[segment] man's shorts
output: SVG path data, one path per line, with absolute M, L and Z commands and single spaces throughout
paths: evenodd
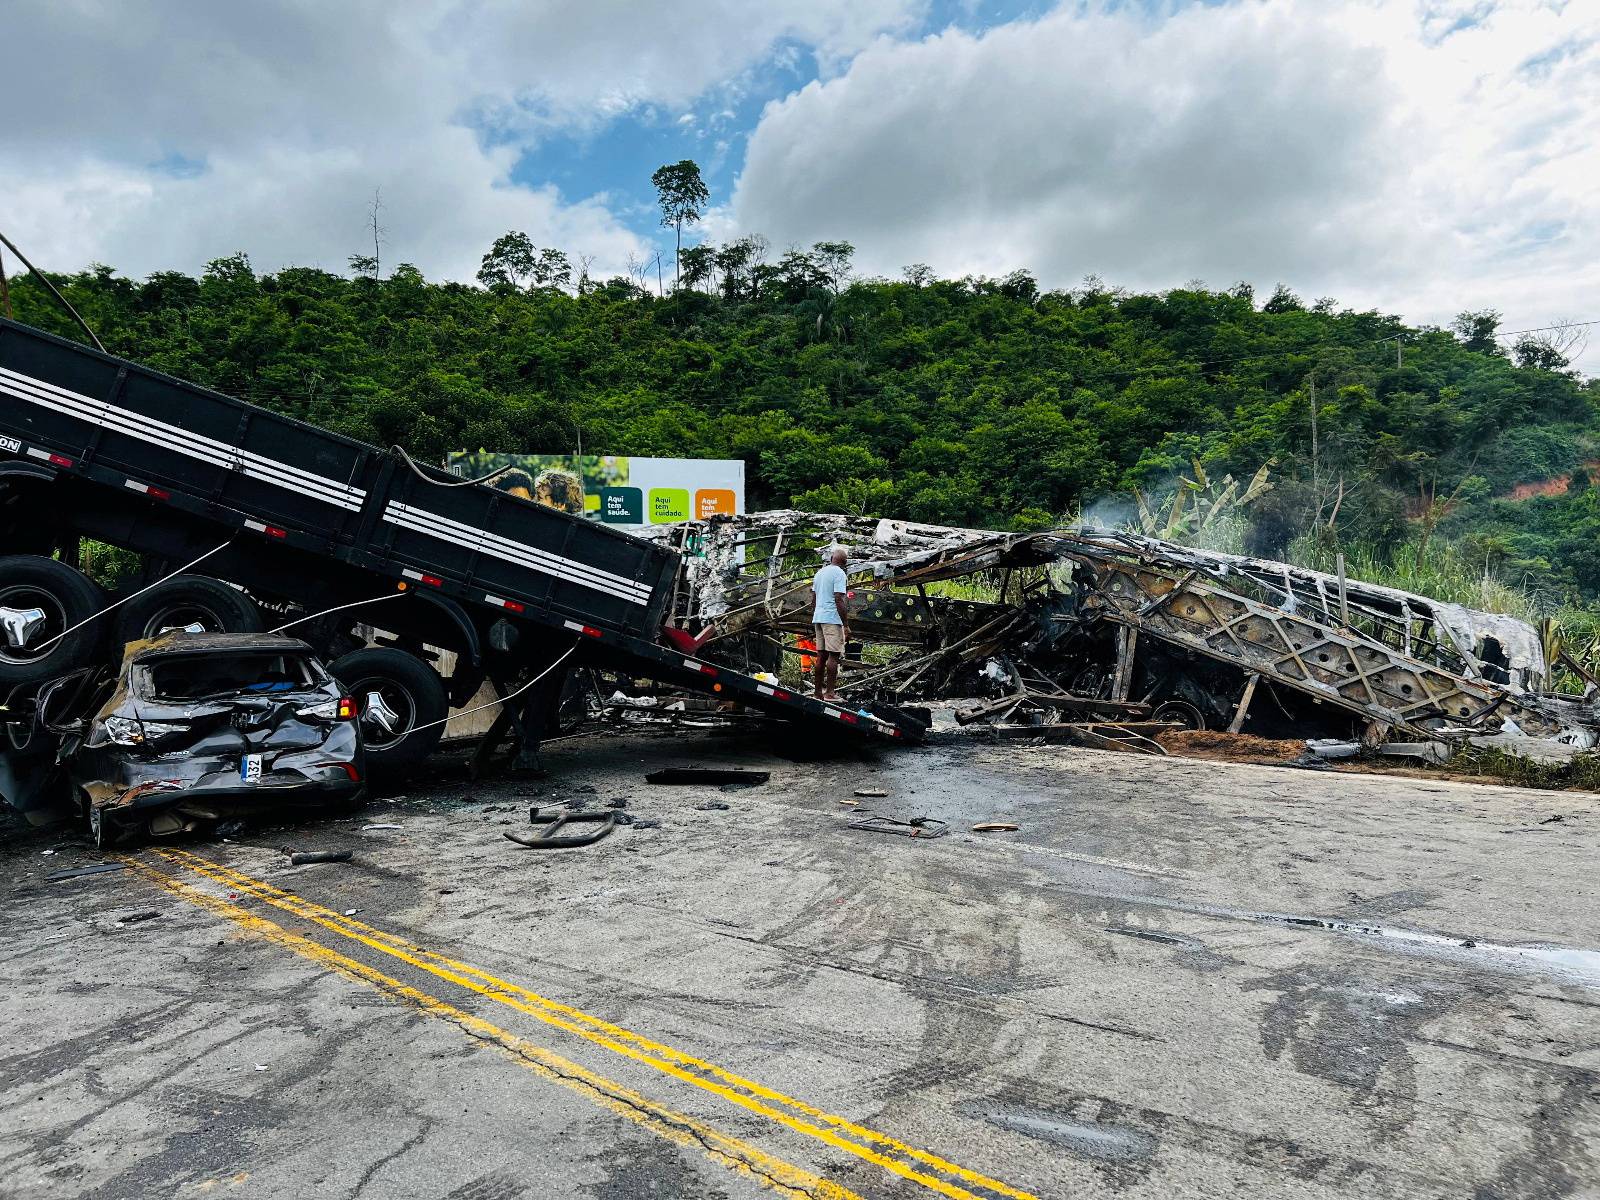
M 845 650 L 845 631 L 843 625 L 833 624 L 814 624 L 816 646 L 819 652 L 842 655 Z

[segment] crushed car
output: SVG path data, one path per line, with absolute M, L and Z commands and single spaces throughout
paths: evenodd
M 366 772 L 357 705 L 304 642 L 282 635 L 174 632 L 126 645 L 120 668 L 93 667 L 58 678 L 39 690 L 36 719 L 40 729 L 56 739 L 55 768 L 99 850 L 138 836 L 162 838 L 231 819 L 301 809 L 352 807 L 364 797 Z

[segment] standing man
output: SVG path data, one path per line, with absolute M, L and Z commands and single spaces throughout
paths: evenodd
M 847 578 L 844 568 L 848 560 L 845 548 L 836 546 L 831 553 L 829 562 L 820 568 L 811 586 L 815 596 L 813 619 L 817 657 L 814 679 L 814 693 L 817 699 L 838 700 L 837 681 L 839 666 L 849 636 Z

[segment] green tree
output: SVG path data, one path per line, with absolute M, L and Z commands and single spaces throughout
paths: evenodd
M 525 281 L 533 277 L 539 263 L 539 251 L 527 234 L 519 231 L 511 231 L 497 238 L 490 249 L 483 257 L 477 276 L 479 282 L 489 288 L 501 287 L 520 290 Z
M 709 200 L 709 192 L 702 179 L 700 169 L 694 161 L 686 159 L 673 164 L 664 165 L 654 172 L 650 180 L 657 190 L 662 226 L 674 228 L 676 236 L 675 266 L 677 287 L 682 284 L 682 229 L 685 224 L 693 224 L 699 221 Z

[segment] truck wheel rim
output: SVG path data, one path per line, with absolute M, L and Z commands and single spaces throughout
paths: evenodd
M 196 625 L 200 626 L 199 632 L 227 632 L 222 619 L 209 607 L 193 603 L 173 604 L 158 611 L 145 623 L 142 636 L 149 639 L 166 631 L 188 629 Z
M 19 609 L 41 609 L 45 614 L 45 624 L 30 635 L 28 647 L 12 647 L 6 637 L 0 636 L 0 661 L 15 665 L 30 664 L 48 656 L 58 644 L 51 641 L 68 628 L 65 609 L 50 591 L 26 584 L 0 589 L 0 607 Z
M 398 682 L 385 678 L 369 678 L 357 682 L 348 689 L 355 696 L 360 707 L 362 735 L 368 748 L 381 751 L 392 747 L 407 737 L 416 721 L 416 702 L 409 690 Z M 369 694 L 377 694 L 397 718 L 393 731 L 385 729 L 380 723 L 367 719 L 366 712 Z

